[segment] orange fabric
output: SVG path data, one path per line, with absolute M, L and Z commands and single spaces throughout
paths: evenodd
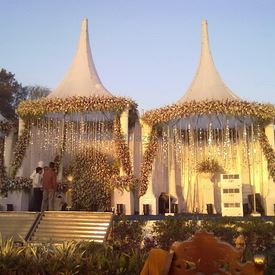
M 149 253 L 149 255 L 146 261 L 140 274 L 141 275 L 162 275 L 164 271 L 167 259 L 168 259 L 169 252 L 161 249 L 152 249 Z

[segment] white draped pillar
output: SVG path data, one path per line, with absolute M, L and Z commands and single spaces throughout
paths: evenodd
M 113 199 L 114 207 L 116 207 L 118 203 L 119 204 L 123 204 L 125 208 L 125 214 L 128 215 L 133 215 L 134 213 L 134 197 L 132 191 L 128 191 L 124 190 L 122 191 L 116 188 L 114 190 Z M 128 146 L 129 146 L 129 142 L 128 138 L 129 134 L 128 133 L 129 129 L 128 128 L 129 114 L 129 110 L 127 107 L 122 113 L 120 117 L 121 131 L 125 139 Z M 123 171 L 123 167 L 120 167 L 120 176 L 124 176 L 126 175 L 124 169 Z
M 173 133 L 171 133 L 171 129 L 169 127 L 168 129 L 168 166 L 167 164 L 168 170 L 168 189 L 169 197 L 170 195 L 174 203 L 178 203 L 178 199 L 176 189 L 176 175 L 175 158 L 173 137 Z M 169 212 L 171 212 L 171 204 L 169 208 Z
M 266 215 L 273 216 L 275 216 L 275 185 L 272 178 L 267 175 L 263 178 L 268 178 L 268 188 L 267 195 L 264 199 L 264 202 L 266 210 Z M 274 137 L 274 123 L 272 122 L 265 127 L 265 133 L 268 139 L 269 143 L 273 149 L 274 150 L 275 150 Z M 265 172 L 268 173 L 268 171 Z
M 152 165 L 152 171 L 149 175 L 148 178 L 148 187 L 146 193 L 141 198 L 140 196 L 139 205 L 139 212 L 140 214 L 144 214 L 144 213 L 143 209 L 144 205 L 149 205 L 149 213 L 153 215 L 159 214 L 158 213 L 158 198 L 155 196 L 153 188 L 153 184 L 152 175 L 154 174 L 155 160 Z M 141 121 L 142 139 L 142 153 L 143 157 L 147 147 L 152 130 L 151 126 L 147 125 L 145 122 Z

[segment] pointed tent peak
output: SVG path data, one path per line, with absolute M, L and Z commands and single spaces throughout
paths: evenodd
M 62 81 L 54 91 L 47 96 L 50 98 L 54 97 L 63 98 L 74 96 L 84 96 L 88 97 L 93 96 L 113 96 L 103 85 L 97 73 L 93 60 L 91 52 L 89 40 L 88 25 L 88 18 L 83 18 L 81 25 L 81 29 L 78 47 L 76 54 L 69 70 Z
M 212 58 L 208 36 L 208 26 L 207 21 L 203 18 L 202 22 L 201 53 L 199 65 L 195 76 L 189 88 L 184 95 L 177 103 L 182 103 L 187 101 L 216 100 L 224 100 L 228 99 L 233 100 L 240 100 L 240 98 L 233 93 L 224 83 L 216 69 Z
M 89 41 L 88 26 L 88 20 L 85 16 L 82 20 L 81 25 L 80 37 L 86 35 Z

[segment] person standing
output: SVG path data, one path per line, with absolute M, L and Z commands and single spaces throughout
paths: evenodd
M 44 167 L 44 171 L 42 183 L 43 189 L 43 198 L 42 202 L 41 211 L 45 211 L 47 210 L 51 211 L 54 210 L 54 200 L 56 188 L 57 187 L 56 180 L 56 175 L 54 169 L 55 165 L 54 162 L 50 162 L 49 165 L 49 167 Z
M 33 188 L 32 191 L 31 210 L 34 211 L 40 211 L 41 207 L 42 197 L 42 174 L 43 170 L 41 167 L 37 167 L 30 177 L 32 180 L 32 184 Z

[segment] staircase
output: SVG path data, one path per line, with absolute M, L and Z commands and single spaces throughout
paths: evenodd
M 100 242 L 104 242 L 107 238 L 110 228 L 112 222 L 112 218 L 113 214 L 109 212 L 91 212 L 69 211 L 45 211 L 41 216 L 38 222 L 37 226 L 30 235 L 29 241 L 33 242 L 42 243 L 50 242 L 57 243 L 65 241 L 73 240 L 80 241 L 82 240 Z
M 9 211 L 7 212 L 0 212 L 0 232 L 2 236 L 3 239 L 6 240 L 12 237 L 15 242 L 21 242 L 23 237 L 24 241 L 28 238 L 28 234 L 31 228 L 32 228 L 39 216 L 39 213 L 33 212 L 21 212 L 23 211 L 17 212 Z

